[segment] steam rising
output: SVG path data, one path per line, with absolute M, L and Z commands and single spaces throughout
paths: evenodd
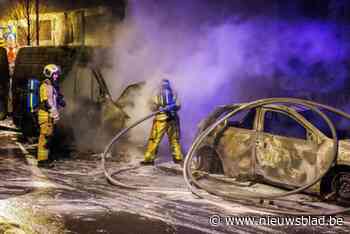
M 127 85 L 142 81 L 148 81 L 140 94 L 135 99 L 135 107 L 125 111 L 131 116 L 130 123 L 150 113 L 147 103 L 153 94 L 152 92 L 163 76 L 167 76 L 177 91 L 183 107 L 179 113 L 181 118 L 183 141 L 188 145 L 193 139 L 198 122 L 218 105 L 251 100 L 264 97 L 292 95 L 297 97 L 301 93 L 332 93 L 342 89 L 348 74 L 344 62 L 348 49 L 346 41 L 338 32 L 337 25 L 331 22 L 319 22 L 297 17 L 289 21 L 271 15 L 231 14 L 220 14 L 221 6 L 214 8 L 205 1 L 145 1 L 130 1 L 126 19 L 122 24 L 117 26 L 114 45 L 113 70 L 106 76 L 114 97 L 118 97 Z M 146 142 L 150 128 L 150 122 L 134 132 L 131 139 Z

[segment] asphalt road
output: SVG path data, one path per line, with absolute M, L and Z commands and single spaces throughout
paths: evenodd
M 170 171 L 165 171 L 155 167 L 142 167 L 138 169 L 126 172 L 117 177 L 124 182 L 136 185 L 152 185 L 160 188 L 150 192 L 140 190 L 136 191 L 127 190 L 112 186 L 106 181 L 99 165 L 99 155 L 87 154 L 76 154 L 73 158 L 56 161 L 55 168 L 49 170 L 36 168 L 32 148 L 18 144 L 16 134 L 0 131 L 0 233 L 133 233 L 140 234 L 146 233 L 237 233 L 349 233 L 350 228 L 349 216 L 340 216 L 345 224 L 336 226 L 286 225 L 229 225 L 221 224 L 213 226 L 209 222 L 209 217 L 217 214 L 223 216 L 248 216 L 265 217 L 272 214 L 266 214 L 256 211 L 253 206 L 246 206 L 236 203 L 217 200 L 213 202 L 195 198 L 186 188 L 182 176 Z M 111 161 L 108 165 L 112 168 L 120 167 L 120 163 Z

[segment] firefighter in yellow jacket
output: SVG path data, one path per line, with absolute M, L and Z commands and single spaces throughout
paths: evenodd
M 169 140 L 171 150 L 174 163 L 181 163 L 183 158 L 180 142 L 180 129 L 179 118 L 177 112 L 180 108 L 180 104 L 176 95 L 171 88 L 169 80 L 163 79 L 158 95 L 155 96 L 153 102 L 153 110 L 161 110 L 154 118 L 152 127 L 146 151 L 144 157 L 144 161 L 141 162 L 142 165 L 154 165 L 154 161 L 161 141 L 165 133 L 167 133 Z
M 38 164 L 39 167 L 53 167 L 50 163 L 49 157 L 50 147 L 50 142 L 52 138 L 55 124 L 59 119 L 59 114 L 58 109 L 65 106 L 63 95 L 60 94 L 58 86 L 58 80 L 61 74 L 61 70 L 56 64 L 50 64 L 45 67 L 43 73 L 46 79 L 41 83 L 40 88 L 40 101 L 38 115 L 38 121 L 40 128 L 40 133 L 38 145 L 38 150 L 37 154 Z

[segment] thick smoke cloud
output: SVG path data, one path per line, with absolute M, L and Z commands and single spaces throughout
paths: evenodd
M 142 117 L 150 112 L 147 103 L 160 79 L 166 76 L 171 80 L 182 101 L 182 108 L 180 112 L 184 141 L 188 143 L 193 139 L 198 122 L 218 105 L 252 100 L 258 98 L 320 92 L 330 93 L 342 89 L 347 77 L 346 67 L 344 62 L 349 51 L 343 35 L 338 33 L 338 26 L 331 22 L 319 21 L 296 17 L 288 21 L 271 13 L 263 14 L 239 13 L 239 11 L 228 13 L 225 6 L 214 5 L 212 1 L 130 1 L 126 19 L 116 30 L 114 48 L 113 71 L 107 76 L 112 88 L 114 97 L 118 96 L 126 85 L 141 81 L 148 81 L 141 95 L 135 98 L 136 107 L 128 110 L 132 121 Z M 134 133 L 133 138 L 146 140 L 149 132 L 150 122 Z

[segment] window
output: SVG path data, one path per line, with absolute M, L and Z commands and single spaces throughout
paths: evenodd
M 40 21 L 39 36 L 41 41 L 42 40 L 51 40 L 51 32 L 52 34 L 51 21 L 49 20 L 42 20 L 44 21 Z
M 229 120 L 229 126 L 235 127 L 252 130 L 254 127 L 254 123 L 256 111 L 257 110 L 254 109 L 250 110 L 245 110 L 236 114 L 230 119 Z
M 272 111 L 268 111 L 265 113 L 264 120 L 264 131 L 271 134 L 276 135 L 288 137 L 290 137 L 302 139 L 306 139 L 307 133 L 306 129 L 299 123 L 297 121 L 286 114 L 278 112 Z
M 27 45 L 27 28 L 22 26 L 18 26 L 17 29 L 17 43 L 21 46 Z
M 346 139 L 350 139 L 350 120 L 343 117 L 333 112 L 320 108 L 320 112 L 321 110 L 330 120 L 333 124 L 336 130 L 338 139 L 342 140 Z M 317 113 L 311 110 L 307 109 L 308 110 L 299 111 L 299 115 L 300 114 L 307 120 L 311 123 L 320 131 L 327 136 L 327 137 L 332 138 L 332 134 L 330 128 L 324 119 Z
M 254 122 L 256 111 L 255 109 L 251 110 L 250 110 L 243 119 L 240 123 L 239 127 L 246 129 L 253 129 L 254 125 Z

